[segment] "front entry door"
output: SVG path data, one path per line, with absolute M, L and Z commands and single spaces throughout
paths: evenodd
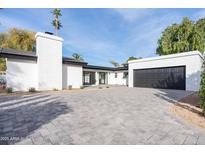
M 86 85 L 94 85 L 95 83 L 95 72 L 83 72 L 83 84 Z
M 105 84 L 106 76 L 105 72 L 99 72 L 99 84 Z

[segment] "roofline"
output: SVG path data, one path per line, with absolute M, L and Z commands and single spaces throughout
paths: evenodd
M 98 70 L 113 71 L 121 71 L 128 70 L 128 65 L 126 65 L 123 67 L 116 67 L 118 68 L 110 67 L 100 66 L 92 65 L 88 65 L 88 63 L 83 61 L 73 59 L 73 58 L 66 57 L 62 57 L 62 64 L 66 64 L 79 65 L 86 69 L 94 69 Z M 35 52 L 22 52 L 18 50 L 12 49 L 8 49 L 0 48 L 0 56 L 4 58 L 19 59 L 26 60 L 30 60 L 37 61 L 37 57 L 38 58 Z
M 14 53 L 8 51 L 11 50 L 11 51 L 15 49 L 5 49 L 1 48 L 0 51 L 0 56 L 4 58 L 20 59 L 27 60 L 32 60 L 37 61 L 37 56 L 33 54 L 30 54 L 33 52 L 28 53 L 30 52 L 24 52 L 20 53 L 12 52 Z M 7 51 L 4 51 L 5 50 Z
M 53 35 L 45 33 L 39 32 L 38 31 L 35 35 L 36 40 L 38 38 L 36 37 L 41 37 L 45 38 L 59 41 L 63 42 L 63 38 Z
M 101 70 L 115 71 L 119 71 L 128 70 L 128 67 L 120 67 L 116 68 L 112 67 L 98 66 L 94 65 L 87 65 L 83 66 L 84 69 L 88 69 Z
M 37 61 L 37 57 L 38 58 L 36 54 L 37 53 L 32 52 L 28 51 L 30 52 L 26 52 L 13 49 L 0 48 L 0 56 L 4 58 L 19 59 L 26 60 L 30 60 Z M 62 57 L 62 63 L 65 64 L 81 65 L 87 65 L 87 62 L 82 61 L 78 61 L 74 59 L 66 57 Z
M 83 68 L 90 69 L 103 70 L 108 70 L 113 71 L 114 68 L 110 67 L 101 66 L 91 65 L 86 65 L 84 66 L 83 67 Z
M 82 61 L 77 61 L 77 60 L 65 57 L 63 57 L 62 60 L 63 60 L 63 64 L 68 64 L 79 65 L 83 65 L 81 66 L 86 65 L 89 63 Z
M 204 59 L 204 58 L 202 54 L 198 51 L 190 51 L 188 52 L 178 53 L 167 55 L 160 56 L 156 57 L 145 58 L 141 59 L 128 61 L 128 64 L 139 62 L 143 62 L 150 61 L 159 60 L 166 59 L 175 58 L 189 56 L 196 55 L 200 56 L 203 61 Z

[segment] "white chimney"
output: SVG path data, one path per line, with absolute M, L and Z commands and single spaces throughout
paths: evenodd
M 38 90 L 52 90 L 55 88 L 61 90 L 62 88 L 62 45 L 63 39 L 60 37 L 44 33 L 39 32 L 35 35 L 36 41 L 36 53 L 38 57 L 37 61 L 38 81 Z

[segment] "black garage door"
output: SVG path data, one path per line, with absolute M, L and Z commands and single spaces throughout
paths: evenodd
M 148 87 L 155 88 L 170 89 L 174 89 L 185 90 L 185 66 L 179 66 L 177 67 L 172 67 L 160 68 L 142 69 L 138 69 L 134 70 L 133 75 L 134 83 L 134 87 Z

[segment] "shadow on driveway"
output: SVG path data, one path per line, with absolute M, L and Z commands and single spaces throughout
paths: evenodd
M 0 138 L 1 136 L 0 144 L 13 144 L 20 141 L 20 139 L 23 139 L 43 125 L 48 123 L 59 116 L 65 114 L 69 113 L 73 111 L 72 108 L 68 107 L 65 102 L 59 101 L 58 97 L 53 97 L 49 95 L 41 95 L 37 96 L 28 96 L 30 97 L 15 100 L 14 96 L 14 100 L 10 100 L 6 102 L 3 103 L 5 104 L 0 104 Z

